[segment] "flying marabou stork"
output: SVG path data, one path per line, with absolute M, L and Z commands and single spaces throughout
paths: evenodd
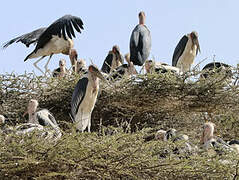
M 178 67 L 182 73 L 183 72 L 189 71 L 191 66 L 194 62 L 194 60 L 196 56 L 200 51 L 200 47 L 198 39 L 198 33 L 194 31 L 190 32 L 192 33 L 183 36 L 175 48 L 172 60 L 172 66 Z
M 115 47 L 114 45 L 111 51 L 110 50 L 102 66 L 101 71 L 107 74 L 109 74 L 115 69 L 119 66 L 123 64 L 123 59 L 124 61 L 123 57 L 120 52 L 119 46 L 115 45 Z
M 134 65 L 137 65 L 142 66 L 147 58 L 148 58 L 150 53 L 151 47 L 151 37 L 150 32 L 146 25 L 145 24 L 145 14 L 142 10 L 139 14 L 139 23 L 134 29 L 132 32 L 130 39 L 130 61 L 132 61 Z
M 77 129 L 82 132 L 88 127 L 88 132 L 90 132 L 91 122 L 91 114 L 95 105 L 99 89 L 99 79 L 104 80 L 105 80 L 102 74 L 95 65 L 90 65 L 88 69 L 88 73 L 85 74 L 77 83 L 72 96 L 71 105 L 71 116 L 76 125 Z
M 43 73 L 43 72 L 37 65 L 37 63 L 47 56 L 50 56 L 47 62 L 44 67 L 45 67 L 45 72 L 44 74 L 49 71 L 47 67 L 50 60 L 53 54 L 57 54 L 61 53 L 67 55 L 71 55 L 71 51 L 73 47 L 73 44 L 72 37 L 75 37 L 74 29 L 80 33 L 81 33 L 81 29 L 83 29 L 83 24 L 82 20 L 78 17 L 70 15 L 65 15 L 54 22 L 49 26 L 46 28 L 41 28 L 34 31 L 15 38 L 7 42 L 3 45 L 3 49 L 7 47 L 11 44 L 15 42 L 20 42 L 24 43 L 28 48 L 30 44 L 35 43 L 36 45 L 35 49 L 23 60 L 25 61 L 34 58 L 41 57 L 41 58 L 37 60 L 34 64 L 35 67 Z

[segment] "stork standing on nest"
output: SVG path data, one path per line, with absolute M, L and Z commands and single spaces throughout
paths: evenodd
M 139 23 L 134 29 L 132 32 L 130 39 L 130 61 L 132 61 L 134 65 L 137 65 L 142 66 L 147 58 L 148 58 L 150 53 L 151 47 L 151 37 L 150 32 L 146 25 L 145 24 L 145 13 L 142 11 L 141 11 L 138 16 L 139 16 Z
M 200 47 L 198 39 L 198 33 L 194 31 L 190 32 L 192 33 L 183 36 L 175 48 L 172 60 L 172 66 L 178 67 L 182 73 L 190 70 L 191 66 L 194 62 L 195 57 L 197 56 L 198 52 L 200 52 Z
M 114 45 L 111 51 L 110 50 L 102 66 L 101 71 L 107 74 L 109 74 L 115 69 L 119 66 L 123 64 L 123 57 L 120 52 L 119 46 L 115 45 L 115 47 Z
M 66 76 L 67 72 L 66 65 L 66 61 L 63 59 L 62 58 L 59 62 L 59 68 L 55 69 L 52 74 L 54 78 L 55 77 L 62 77 Z
M 75 123 L 78 130 L 82 132 L 88 127 L 88 132 L 90 132 L 91 122 L 91 115 L 96 102 L 97 97 L 99 89 L 99 79 L 104 80 L 105 80 L 102 74 L 95 65 L 90 65 L 88 69 L 88 73 L 85 74 L 77 83 L 72 96 L 71 105 L 71 114 L 72 118 Z
M 34 64 L 35 67 L 44 74 L 46 75 L 46 72 L 48 72 L 48 64 L 53 54 L 57 54 L 61 53 L 67 55 L 71 55 L 71 51 L 73 47 L 73 44 L 72 37 L 75 37 L 74 29 L 80 33 L 83 28 L 83 24 L 82 20 L 78 17 L 69 15 L 65 15 L 54 22 L 49 26 L 46 28 L 41 28 L 13 39 L 7 42 L 3 45 L 3 49 L 7 47 L 11 44 L 15 42 L 20 42 L 24 43 L 28 48 L 31 43 L 36 43 L 36 47 L 35 48 L 24 60 L 25 61 L 29 59 L 40 57 Z M 47 62 L 44 67 L 45 67 L 45 73 L 37 66 L 37 63 L 47 56 L 50 56 Z

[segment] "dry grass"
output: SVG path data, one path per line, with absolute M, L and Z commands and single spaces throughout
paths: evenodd
M 154 141 L 145 142 L 143 138 L 161 129 L 175 128 L 180 132 L 188 134 L 193 143 L 199 145 L 202 124 L 209 120 L 216 123 L 216 133 L 221 135 L 226 140 L 238 138 L 239 108 L 239 91 L 237 82 L 238 74 L 236 69 L 232 79 L 233 83 L 226 78 L 224 73 L 217 74 L 206 80 L 197 80 L 198 72 L 194 72 L 190 75 L 176 76 L 169 73 L 163 74 L 140 75 L 130 80 L 125 78 L 120 82 L 116 82 L 109 86 L 101 83 L 101 92 L 92 115 L 92 123 L 93 133 L 76 134 L 74 130 L 69 116 L 71 96 L 75 85 L 79 77 L 72 76 L 62 79 L 43 78 L 30 74 L 19 75 L 11 74 L 0 75 L 0 114 L 6 115 L 8 124 L 13 125 L 27 121 L 22 115 L 29 99 L 34 98 L 39 100 L 40 107 L 50 109 L 56 118 L 64 132 L 63 138 L 54 143 L 43 141 L 36 136 L 24 137 L 24 141 L 19 137 L 13 134 L 7 139 L 2 134 L 0 142 L 0 177 L 7 179 L 25 179 L 29 178 L 36 179 L 210 179 L 238 179 L 237 175 L 239 158 L 235 155 L 227 154 L 220 156 L 200 150 L 197 155 L 169 155 L 165 158 L 158 158 L 167 149 L 170 153 L 176 144 Z

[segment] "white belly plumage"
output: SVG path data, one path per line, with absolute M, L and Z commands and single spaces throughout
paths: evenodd
M 34 58 L 42 56 L 48 56 L 52 54 L 58 54 L 63 52 L 61 51 L 66 51 L 66 49 L 73 48 L 69 46 L 72 46 L 69 39 L 67 40 L 66 41 L 63 37 L 61 38 L 57 37 L 59 36 L 54 36 L 54 34 L 52 38 L 43 48 L 37 50 L 37 52 L 32 54 L 29 58 Z
M 76 120 L 76 128 L 81 131 L 83 132 L 86 128 L 87 126 L 88 128 L 88 132 L 90 132 L 91 120 L 91 114 L 93 110 L 97 97 L 98 93 L 98 89 L 99 87 L 97 85 L 97 89 L 94 93 L 93 90 L 93 88 L 89 80 L 88 84 L 89 83 L 87 87 L 86 92 L 84 99 L 81 103 L 79 107 L 78 111 L 76 115 L 75 122 Z
M 185 49 L 183 53 L 180 57 L 177 64 L 177 67 L 183 72 L 189 71 L 191 66 L 194 62 L 194 58 L 196 57 L 196 53 L 197 47 L 198 46 L 194 45 L 193 48 L 191 48 L 192 46 L 192 42 L 190 38 L 189 39 L 189 40 L 187 44 L 186 45 Z

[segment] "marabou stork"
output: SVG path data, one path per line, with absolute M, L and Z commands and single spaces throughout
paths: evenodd
M 81 33 L 81 29 L 83 29 L 83 24 L 82 20 L 78 17 L 70 15 L 66 15 L 58 19 L 50 25 L 50 26 L 38 29 L 34 31 L 15 38 L 7 42 L 3 45 L 3 49 L 7 47 L 11 44 L 15 42 L 20 42 L 24 43 L 28 48 L 30 44 L 35 43 L 36 45 L 35 49 L 23 60 L 25 61 L 33 58 L 42 57 L 34 63 L 34 66 L 44 74 L 45 74 L 49 71 L 47 67 L 50 60 L 53 54 L 57 54 L 61 53 L 67 55 L 71 55 L 72 53 L 73 43 L 72 38 L 75 37 L 74 29 L 80 33 Z M 45 73 L 37 66 L 37 63 L 47 56 L 50 56 L 47 62 L 44 67 L 45 67 Z
M 131 77 L 131 75 L 133 75 L 138 74 L 135 68 L 133 63 L 130 60 L 130 56 L 131 55 L 127 54 L 126 53 L 125 58 L 128 64 L 124 64 L 120 66 L 119 66 L 110 74 L 109 78 L 114 79 L 121 79 L 123 77 Z
M 28 123 L 39 124 L 43 126 L 50 126 L 54 128 L 58 128 L 58 125 L 54 117 L 50 112 L 50 111 L 46 109 L 42 109 L 37 111 L 37 109 L 39 104 L 37 100 L 33 99 L 31 99 L 28 104 L 27 110 L 26 111 L 23 115 L 23 118 L 27 113 L 29 116 L 29 118 Z
M 151 37 L 150 32 L 146 25 L 145 24 L 145 13 L 142 11 L 141 11 L 138 16 L 139 16 L 139 23 L 134 29 L 132 32 L 130 39 L 130 61 L 132 61 L 134 65 L 137 65 L 142 66 L 147 58 L 148 58 L 150 53 L 151 47 Z
M 183 36 L 175 48 L 172 60 L 172 66 L 178 67 L 182 73 L 190 70 L 191 66 L 194 62 L 194 60 L 196 56 L 200 51 L 200 47 L 198 39 L 198 33 L 194 31 L 190 32 L 192 33 Z
M 71 116 L 73 120 L 75 123 L 77 130 L 81 131 L 82 133 L 88 126 L 88 132 L 90 132 L 91 122 L 91 114 L 95 105 L 99 89 L 99 79 L 105 81 L 105 80 L 102 74 L 95 65 L 90 65 L 87 73 L 83 75 L 76 85 L 72 96 L 71 105 Z
M 232 146 L 227 143 L 222 139 L 214 135 L 215 124 L 211 122 L 205 122 L 203 128 L 203 134 L 201 140 L 202 145 L 203 143 L 203 149 L 204 147 L 207 151 L 209 148 L 213 148 L 217 153 L 222 154 L 224 152 L 230 152 L 234 151 L 234 150 L 233 146 Z
M 154 73 L 152 72 L 161 73 L 172 72 L 178 74 L 180 73 L 179 68 L 171 66 L 165 63 L 157 62 L 156 62 L 152 60 L 146 60 L 145 63 L 145 67 L 146 73 Z
M 67 75 L 68 71 L 66 68 L 66 63 L 65 59 L 61 59 L 59 62 L 59 68 L 55 69 L 52 74 L 54 78 L 55 77 L 63 77 Z
M 225 75 L 229 77 L 233 76 L 232 75 L 232 70 L 230 65 L 224 63 L 218 62 L 212 62 L 210 63 L 209 63 L 203 67 L 202 71 L 203 71 L 200 77 L 203 78 L 207 78 L 207 77 L 216 73 L 219 73 L 225 71 L 226 74 Z
M 87 72 L 86 61 L 83 59 L 79 59 L 81 60 L 77 60 L 76 67 L 76 72 L 79 74 L 83 74 Z
M 123 57 L 120 52 L 119 46 L 115 45 L 115 47 L 114 45 L 111 51 L 110 50 L 102 66 L 101 71 L 107 74 L 109 74 L 115 69 L 119 66 L 122 65 L 124 60 Z

